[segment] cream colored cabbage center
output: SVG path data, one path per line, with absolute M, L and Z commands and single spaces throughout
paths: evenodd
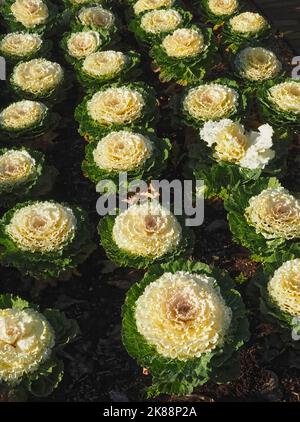
M 92 25 L 101 28 L 108 29 L 112 27 L 115 21 L 114 15 L 109 11 L 100 6 L 93 6 L 89 7 L 82 8 L 79 12 L 78 17 L 80 21 L 83 25 Z
M 68 53 L 73 57 L 79 59 L 83 58 L 96 51 L 100 47 L 102 43 L 98 32 L 92 31 L 84 31 L 80 32 L 72 33 L 67 42 Z
M 0 156 L 0 187 L 19 184 L 27 180 L 35 171 L 35 160 L 27 151 L 23 150 L 9 150 Z
M 110 171 L 128 171 L 133 170 L 140 166 L 151 156 L 153 149 L 152 142 L 146 137 L 140 134 L 126 131 L 120 131 L 116 132 L 111 132 L 99 141 L 93 153 L 94 160 L 98 167 Z
M 174 4 L 174 0 L 139 0 L 134 3 L 133 8 L 136 15 L 138 15 L 144 11 L 158 9 L 162 7 L 170 7 Z
M 137 90 L 125 87 L 119 87 L 117 88 L 109 88 L 103 91 L 98 92 L 87 102 L 87 110 L 92 119 L 103 125 L 119 124 L 118 125 L 131 123 L 138 119 L 141 115 L 145 104 L 143 97 Z
M 33 28 L 41 24 L 45 24 L 48 18 L 49 14 L 48 8 L 46 4 L 41 0 L 16 0 L 11 6 L 11 11 L 15 19 L 27 28 Z
M 287 313 L 293 316 L 300 316 L 300 258 L 292 260 L 286 262 L 279 268 L 275 272 L 272 278 L 268 283 L 268 290 L 269 294 L 272 299 L 278 306 L 282 311 Z
M 244 78 L 249 80 L 256 81 L 271 79 L 275 77 L 279 74 L 282 69 L 282 65 L 274 53 L 271 51 L 262 47 L 247 47 L 238 53 L 235 60 L 235 65 L 240 75 Z
M 238 105 L 239 96 L 236 90 L 233 89 L 224 85 L 211 83 L 213 84 L 204 84 L 189 90 L 188 93 L 184 99 L 183 104 L 184 109 L 193 117 L 200 120 L 216 120 L 227 116 L 235 111 Z
M 291 195 L 284 187 L 273 188 L 269 188 L 262 191 L 259 195 L 251 197 L 249 201 L 249 205 L 245 211 L 245 215 L 249 223 L 255 227 L 256 232 L 262 235 L 267 239 L 283 238 L 284 239 L 292 239 L 300 237 L 300 200 Z
M 12 384 L 17 384 L 22 381 L 22 376 L 33 372 L 37 370 L 41 364 L 51 357 L 51 352 L 55 342 L 55 334 L 50 324 L 43 315 L 31 309 L 25 309 L 21 310 L 15 309 L 0 309 L 0 380 Z
M 234 32 L 243 33 L 257 33 L 267 27 L 268 24 L 264 17 L 258 13 L 248 12 L 244 12 L 230 19 L 230 26 Z
M 124 67 L 126 63 L 126 56 L 121 52 L 110 50 L 106 51 L 96 52 L 87 56 L 83 62 L 82 66 L 82 70 L 86 73 L 94 77 L 109 76 L 113 76 L 119 73 Z
M 217 16 L 227 15 L 231 15 L 237 10 L 239 5 L 238 0 L 209 0 L 208 3 L 208 7 L 213 14 Z
M 42 39 L 40 35 L 32 33 L 33 34 L 22 32 L 13 32 L 15 33 L 10 33 L 5 36 L 0 42 L 0 49 L 3 53 L 8 54 L 13 56 L 22 57 L 27 55 L 32 54 L 39 50 L 42 45 Z
M 45 201 L 43 202 L 36 202 L 30 205 L 27 205 L 15 211 L 9 223 L 6 227 L 6 232 L 17 245 L 20 249 L 35 252 L 53 252 L 61 249 L 74 238 L 76 227 L 76 219 L 73 213 L 72 209 L 57 203 Z
M 175 30 L 172 34 L 166 36 L 162 42 L 162 46 L 168 56 L 178 58 L 188 57 L 196 55 L 201 53 L 207 48 L 204 41 L 204 37 L 200 29 L 199 30 L 184 28 Z
M 138 331 L 146 340 L 150 344 L 154 346 L 159 354 L 168 358 L 183 360 L 198 358 L 203 354 L 209 352 L 222 345 L 231 323 L 232 311 L 226 304 L 222 296 L 214 278 L 204 275 L 179 271 L 173 274 L 167 272 L 146 287 L 142 295 L 136 300 L 135 318 Z
M 27 100 L 22 100 L 17 102 L 13 103 L 4 109 L 0 114 L 0 126 L 5 127 L 3 128 L 14 130 L 18 130 L 33 126 L 41 121 L 44 116 L 47 112 L 47 107 L 43 104 L 39 102 Z
M 63 79 L 64 73 L 60 64 L 41 58 L 35 59 L 26 62 L 22 62 L 15 66 L 12 76 L 12 82 L 23 90 L 35 94 L 44 94 L 57 88 Z
M 125 251 L 136 255 L 148 257 L 158 258 L 175 249 L 180 241 L 181 237 L 181 227 L 174 215 L 158 204 L 150 204 L 146 203 L 141 205 L 133 205 L 116 217 L 113 229 L 113 238 L 119 248 Z
M 285 82 L 275 85 L 269 89 L 268 94 L 270 100 L 280 109 L 284 111 L 291 112 L 296 114 L 300 114 L 300 83 L 295 81 L 291 81 L 289 82 Z
M 174 30 L 181 24 L 182 20 L 181 14 L 177 10 L 171 9 L 164 9 L 162 10 L 154 10 L 146 13 L 142 16 L 140 25 L 143 30 L 148 33 L 153 33 L 153 34 L 162 32 L 166 32 Z

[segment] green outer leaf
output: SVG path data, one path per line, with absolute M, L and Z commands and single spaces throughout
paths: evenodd
M 66 318 L 63 312 L 53 309 L 47 309 L 43 313 L 55 332 L 55 345 L 52 351 L 51 357 L 45 362 L 43 362 L 35 372 L 26 374 L 22 378 L 21 383 L 17 385 L 14 394 L 19 394 L 22 398 L 28 392 L 37 397 L 45 397 L 51 394 L 61 381 L 63 376 L 63 362 L 56 357 L 56 352 L 75 339 L 79 332 L 79 328 L 75 320 Z M 20 310 L 30 308 L 39 311 L 38 307 L 16 296 L 9 294 L 4 294 L 0 296 L 0 309 L 12 308 Z M 0 388 L 9 391 L 13 388 L 6 383 L 0 383 Z
M 229 364 L 231 357 L 236 357 L 236 353 L 249 338 L 248 323 L 245 314 L 245 308 L 240 295 L 233 287 L 233 282 L 226 273 L 215 268 L 211 268 L 200 262 L 179 260 L 165 264 L 152 266 L 145 275 L 141 282 L 134 284 L 127 294 L 122 311 L 123 320 L 122 329 L 123 342 L 129 354 L 136 359 L 139 365 L 149 369 L 153 378 L 153 385 L 149 393 L 156 395 L 162 393 L 182 395 L 191 394 L 194 388 L 205 383 L 210 379 L 217 381 L 223 373 L 222 366 Z M 147 342 L 145 338 L 138 332 L 135 319 L 136 300 L 142 295 L 146 287 L 157 279 L 165 272 L 175 273 L 177 271 L 187 271 L 193 273 L 201 273 L 213 277 L 217 280 L 216 289 L 219 285 L 223 297 L 233 313 L 232 322 L 226 337 L 224 345 L 204 354 L 200 357 L 183 361 L 164 357 L 158 354 L 155 347 Z M 223 382 L 229 379 L 223 378 Z
M 21 61 L 26 61 L 41 57 L 49 57 L 51 49 L 52 49 L 53 43 L 52 41 L 47 39 L 43 39 L 43 41 L 40 47 L 35 51 L 29 54 L 20 56 L 12 55 L 5 52 L 0 49 L 0 55 L 5 59 L 8 64 L 14 65 Z M 4 34 L 0 36 L 0 44 L 2 40 L 2 39 L 9 34 Z M 27 33 L 29 31 L 20 31 L 23 33 Z
M 266 82 L 259 87 L 257 93 L 258 102 L 259 108 L 259 112 L 262 120 L 266 121 L 276 128 L 283 129 L 288 132 L 300 132 L 300 115 L 292 112 L 287 112 L 280 109 L 276 107 L 276 105 L 271 102 L 268 97 L 268 90 L 275 85 L 282 82 L 288 82 L 292 81 L 300 84 L 300 80 L 298 79 L 287 78 L 279 81 L 275 80 Z
M 68 275 L 91 254 L 95 248 L 95 244 L 91 241 L 91 227 L 87 219 L 86 213 L 78 207 L 73 206 L 72 209 L 75 215 L 77 222 L 76 232 L 74 238 L 60 250 L 52 252 L 45 253 L 25 251 L 21 250 L 18 246 L 7 234 L 5 228 L 9 223 L 15 212 L 22 207 L 32 204 L 32 200 L 27 202 L 18 204 L 12 209 L 6 212 L 0 221 L 0 262 L 5 266 L 11 266 L 16 268 L 23 273 L 38 279 L 61 278 Z M 61 204 L 68 206 L 68 204 Z
M 154 125 L 158 117 L 157 102 L 153 88 L 141 82 L 134 82 L 136 83 L 122 84 L 112 84 L 101 87 L 98 91 L 102 91 L 112 87 L 120 87 L 122 86 L 134 89 L 143 95 L 145 101 L 145 105 L 143 111 L 142 116 L 134 122 L 126 126 L 129 127 L 138 129 L 140 127 L 146 129 Z M 82 103 L 77 106 L 75 113 L 75 119 L 80 125 L 79 132 L 82 136 L 87 137 L 89 140 L 98 139 L 108 131 L 121 130 L 125 127 L 124 125 L 113 125 L 105 126 L 98 123 L 91 118 L 88 113 L 86 107 L 87 103 L 94 94 L 89 94 L 84 99 Z
M 201 139 L 199 143 L 191 145 L 189 149 L 189 158 L 187 164 L 188 174 L 192 173 L 196 180 L 204 180 L 205 184 L 205 196 L 209 198 L 214 196 L 218 196 L 225 199 L 242 185 L 255 183 L 260 176 L 278 176 L 283 177 L 286 169 L 280 168 L 280 164 L 284 166 L 287 153 L 288 153 L 288 143 L 280 142 L 280 145 L 274 145 L 273 149 L 276 151 L 276 155 L 264 169 L 249 169 L 241 167 L 237 164 L 226 162 L 219 162 L 214 159 L 213 154 L 214 149 L 207 146 Z
M 239 84 L 235 80 L 231 80 L 226 78 L 219 78 L 213 81 L 202 81 L 193 86 L 186 88 L 183 93 L 175 97 L 173 103 L 170 104 L 174 110 L 175 117 L 177 122 L 181 120 L 183 126 L 185 125 L 194 127 L 196 129 L 201 129 L 205 122 L 204 120 L 199 120 L 190 115 L 183 107 L 183 102 L 190 89 L 201 85 L 212 84 L 220 84 L 231 88 L 235 90 L 239 95 L 239 102 L 237 108 L 227 115 L 222 117 L 222 119 L 226 118 L 230 118 L 238 121 L 245 118 L 245 114 L 247 113 L 248 100 L 246 95 L 240 89 Z
M 208 5 L 208 0 L 196 0 L 195 3 L 198 4 L 200 3 L 202 14 L 207 22 L 216 25 L 221 25 L 229 19 L 240 12 L 242 5 L 240 0 L 239 3 L 240 3 L 238 8 L 233 14 L 229 15 L 223 15 L 219 16 L 214 14 L 210 9 Z
M 279 182 L 276 178 L 267 178 L 261 177 L 254 184 L 241 186 L 224 201 L 224 206 L 228 213 L 227 216 L 231 232 L 235 241 L 247 248 L 252 252 L 252 259 L 258 262 L 271 263 L 277 262 L 282 263 L 286 260 L 296 258 L 300 253 L 300 242 L 296 240 L 277 239 L 267 240 L 260 234 L 255 232 L 255 228 L 249 225 L 244 214 L 249 203 L 249 199 L 253 196 L 257 195 L 265 189 L 270 188 L 275 188 L 281 186 Z
M 142 46 L 145 45 L 150 46 L 157 43 L 160 43 L 163 38 L 167 35 L 174 31 L 169 31 L 157 33 L 149 33 L 142 29 L 141 24 L 141 20 L 144 15 L 150 12 L 149 10 L 134 17 L 130 22 L 128 26 L 129 30 L 133 32 L 137 40 Z M 178 29 L 187 26 L 191 22 L 192 18 L 192 14 L 184 9 L 176 7 L 171 7 L 172 10 L 179 12 L 182 18 L 182 22 L 180 24 L 176 29 Z M 158 10 L 169 10 L 169 8 L 163 7 Z
M 205 45 L 207 45 L 207 49 L 196 56 L 184 58 L 174 58 L 168 56 L 160 43 L 154 44 L 149 53 L 153 59 L 160 72 L 160 79 L 164 82 L 174 81 L 182 85 L 193 84 L 202 80 L 206 74 L 206 70 L 212 67 L 215 63 L 215 58 L 217 50 L 214 40 L 212 29 L 202 30 L 205 40 Z M 190 29 L 199 29 L 196 25 L 191 25 Z
M 123 67 L 119 72 L 112 75 L 108 75 L 104 76 L 94 77 L 90 75 L 83 70 L 81 61 L 77 61 L 74 66 L 77 79 L 82 86 L 89 91 L 92 92 L 99 88 L 105 84 L 110 83 L 124 83 L 138 79 L 138 75 L 139 77 L 142 71 L 139 69 L 140 61 L 140 55 L 133 51 L 129 51 L 125 53 L 126 57 L 126 62 Z
M 38 93 L 32 93 L 24 90 L 17 85 L 13 81 L 13 71 L 12 71 L 10 79 L 8 82 L 8 85 L 13 94 L 16 98 L 33 100 L 42 101 L 47 105 L 52 105 L 56 103 L 62 102 L 66 97 L 66 91 L 71 88 L 72 84 L 72 78 L 70 73 L 67 73 L 63 68 L 64 75 L 61 81 L 57 86 L 46 92 Z M 24 63 L 21 60 L 18 64 Z
M 50 109 L 47 109 L 46 113 L 44 114 L 42 118 L 38 123 L 33 126 L 28 127 L 17 130 L 11 129 L 7 129 L 0 125 L 0 141 L 7 144 L 12 144 L 21 143 L 25 140 L 32 139 L 36 138 L 57 127 L 61 118 L 59 114 L 54 112 Z
M 52 3 L 48 0 L 42 0 L 47 4 L 49 15 L 45 24 L 41 24 L 36 26 L 32 28 L 27 28 L 23 26 L 23 24 L 17 21 L 11 11 L 11 7 L 15 0 L 6 0 L 0 7 L 0 11 L 6 24 L 12 33 L 13 32 L 23 30 L 30 32 L 46 33 L 52 32 L 56 23 L 57 16 L 58 10 L 57 6 Z
M 16 185 L 0 186 L 0 197 L 1 207 L 4 208 L 14 205 L 22 200 L 37 197 L 45 194 L 49 192 L 53 186 L 55 179 L 58 174 L 57 170 L 54 167 L 46 166 L 45 161 L 45 157 L 43 153 L 34 150 L 30 150 L 22 147 L 23 148 L 9 148 L 11 149 L 4 148 L 0 149 L 0 156 L 11 150 L 26 150 L 36 162 L 35 170 L 32 175 L 30 175 L 28 179 Z
M 186 256 L 193 252 L 194 245 L 194 237 L 193 233 L 189 228 L 182 225 L 182 238 L 175 250 L 171 251 L 159 258 L 151 257 L 150 256 L 146 257 L 126 252 L 118 247 L 113 238 L 113 229 L 116 216 L 108 215 L 102 218 L 98 226 L 98 230 L 100 237 L 100 242 L 110 260 L 123 267 L 142 268 L 146 268 L 153 263 L 171 261 L 181 256 Z
M 88 32 L 92 30 L 86 27 L 85 27 L 81 30 L 68 32 L 64 33 L 62 38 L 60 42 L 60 46 L 64 52 L 64 56 L 66 61 L 71 64 L 74 65 L 81 62 L 82 59 L 78 59 L 74 57 L 73 57 L 68 53 L 68 49 L 67 44 L 70 37 L 73 33 L 84 31 Z M 98 51 L 102 50 L 105 46 L 111 42 L 111 38 L 108 32 L 107 31 L 103 31 L 99 28 L 96 32 L 99 34 L 100 42 L 100 44 L 96 51 Z
M 144 131 L 138 131 L 143 135 L 149 138 L 153 146 L 153 154 L 147 159 L 145 163 L 134 170 L 128 171 L 127 174 L 128 181 L 139 179 L 152 179 L 159 176 L 167 166 L 167 162 L 172 147 L 170 141 L 167 139 L 158 139 L 153 133 Z M 105 179 L 113 180 L 117 185 L 119 180 L 119 172 L 109 171 L 99 168 L 94 161 L 93 152 L 98 145 L 98 141 L 92 141 L 85 147 L 85 159 L 82 164 L 83 174 L 96 184 Z M 127 129 L 129 133 L 132 130 Z

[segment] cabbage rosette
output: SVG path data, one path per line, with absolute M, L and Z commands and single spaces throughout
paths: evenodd
M 158 139 L 154 133 L 142 131 L 137 132 L 127 129 L 128 130 L 114 131 L 110 132 L 98 141 L 92 141 L 86 146 L 85 153 L 85 159 L 82 164 L 82 168 L 84 175 L 97 185 L 100 181 L 109 179 L 118 183 L 119 177 L 119 172 L 126 172 L 128 181 L 136 179 L 148 179 L 158 177 L 162 174 L 167 165 L 171 148 L 171 142 L 167 139 Z
M 95 93 L 86 96 L 81 104 L 76 109 L 75 114 L 75 118 L 80 125 L 79 130 L 80 134 L 88 140 L 97 139 L 109 131 L 119 130 L 125 127 L 137 128 L 142 127 L 146 129 L 153 126 L 158 116 L 157 102 L 154 90 L 150 87 L 143 83 L 139 82 L 122 85 L 118 84 L 114 84 L 102 87 Z
M 17 97 L 22 98 L 45 101 L 50 104 L 60 102 L 65 99 L 66 92 L 70 87 L 70 81 L 66 73 L 60 64 L 43 58 L 38 58 L 27 61 L 20 61 L 13 69 L 10 77 L 9 84 L 10 88 Z
M 200 0 L 201 10 L 206 22 L 216 25 L 221 25 L 225 22 L 232 16 L 238 13 L 241 5 L 239 0 Z
M 48 166 L 45 162 L 45 157 L 43 153 L 36 151 L 23 148 L 13 149 L 2 148 L 0 151 L 0 200 L 1 206 L 6 208 L 15 204 L 23 200 L 35 197 L 39 197 L 48 193 L 53 187 L 58 171 L 52 166 Z
M 0 7 L 0 11 L 6 24 L 11 32 L 20 31 L 36 32 L 40 33 L 51 32 L 56 24 L 56 19 L 58 10 L 56 6 L 48 0 L 5 0 Z
M 75 320 L 66 318 L 65 314 L 55 309 L 47 309 L 41 312 L 37 306 L 29 303 L 25 299 L 7 294 L 2 294 L 0 298 L 0 394 L 7 397 L 12 401 L 22 397 L 22 402 L 29 395 L 40 397 L 45 397 L 51 394 L 61 381 L 63 377 L 64 369 L 63 361 L 58 356 L 58 352 L 75 339 L 79 332 L 79 327 Z
M 52 47 L 52 42 L 43 38 L 40 34 L 36 33 L 31 33 L 23 31 L 21 32 L 11 32 L 5 35 L 0 36 L 0 55 L 10 64 L 15 64 L 21 61 L 25 61 L 33 59 L 39 57 L 44 57 L 48 55 Z
M 192 252 L 194 244 L 194 239 L 192 231 L 179 222 L 179 220 L 170 212 L 155 201 L 154 202 L 131 205 L 127 210 L 116 215 L 109 215 L 105 217 L 100 221 L 98 229 L 100 237 L 100 242 L 108 257 L 117 264 L 123 267 L 142 268 L 147 268 L 152 262 L 166 262 L 180 256 L 187 255 Z
M 145 45 L 150 46 L 161 41 L 163 37 L 177 29 L 185 26 L 189 24 L 192 18 L 191 13 L 180 8 L 174 7 L 170 8 L 163 8 L 156 10 L 146 11 L 134 17 L 129 23 L 128 27 L 134 34 L 137 40 L 142 46 Z
M 205 196 L 209 198 L 216 196 L 225 198 L 234 190 L 247 183 L 256 183 L 256 180 L 262 175 L 284 175 L 283 171 L 284 159 L 287 154 L 287 149 L 273 143 L 274 133 L 273 129 L 269 124 L 261 125 L 257 131 L 246 131 L 243 125 L 230 119 L 224 119 L 218 122 L 209 121 L 205 123 L 203 127 L 200 131 L 200 137 L 205 143 L 199 142 L 190 146 L 189 151 L 189 159 L 187 165 L 187 170 L 195 176 L 196 180 L 205 180 Z
M 71 19 L 71 29 L 73 32 L 85 30 L 89 29 L 90 30 L 99 32 L 104 39 L 110 37 L 115 39 L 113 40 L 117 40 L 117 33 L 119 29 L 120 24 L 116 15 L 109 9 L 104 7 L 100 4 L 93 4 L 91 5 L 87 5 L 82 7 L 74 13 Z
M 0 140 L 8 144 L 16 141 L 21 142 L 28 139 L 32 139 L 40 136 L 53 129 L 59 124 L 60 116 L 44 104 L 37 101 L 23 100 L 11 103 L 0 111 Z
M 96 31 L 86 28 L 80 31 L 66 32 L 63 36 L 60 45 L 64 52 L 64 55 L 67 62 L 73 65 L 83 60 L 88 56 L 101 50 L 111 41 L 109 34 L 100 31 Z
M 134 81 L 140 76 L 141 72 L 139 67 L 140 63 L 140 55 L 132 50 L 125 53 L 113 50 L 102 50 L 89 55 L 82 61 L 75 63 L 75 71 L 77 79 L 82 86 L 89 91 L 93 91 L 107 83 L 125 82 Z
M 265 178 L 261 177 L 255 183 L 250 186 L 241 186 L 236 190 L 225 200 L 224 204 L 228 214 L 228 219 L 231 231 L 236 242 L 247 248 L 251 251 L 253 259 L 257 261 L 266 263 L 279 262 L 297 257 L 300 253 L 300 200 L 280 185 L 277 179 L 273 178 Z
M 123 342 L 129 354 L 144 368 L 148 369 L 152 376 L 152 385 L 148 391 L 148 396 L 155 396 L 159 394 L 185 395 L 191 394 L 196 387 L 204 384 L 209 380 L 221 383 L 237 378 L 239 374 L 239 358 L 238 351 L 249 338 L 248 323 L 244 304 L 230 277 L 223 271 L 200 262 L 180 260 L 164 264 L 151 266 L 141 281 L 133 286 L 128 292 L 122 311 L 123 317 L 122 332 Z
M 127 17 L 131 20 L 134 16 L 138 16 L 144 13 L 151 11 L 162 9 L 167 9 L 175 7 L 180 3 L 178 0 L 128 0 L 129 8 L 126 12 Z
M 266 39 L 270 36 L 271 32 L 271 27 L 267 20 L 263 16 L 258 13 L 250 12 L 243 12 L 232 17 L 227 21 L 223 29 L 222 34 L 222 41 L 225 45 L 229 47 L 231 51 L 235 52 L 244 44 L 249 43 L 253 44 L 256 42 L 260 42 Z
M 16 268 L 22 273 L 40 280 L 69 278 L 76 269 L 90 254 L 94 250 L 95 246 L 91 239 L 91 228 L 86 215 L 79 207 L 72 207 L 52 201 L 30 201 L 24 203 L 20 203 L 5 213 L 0 222 L 0 261 L 2 265 Z
M 221 78 L 216 80 L 207 82 L 202 82 L 192 87 L 186 88 L 181 95 L 178 96 L 173 100 L 174 114 L 179 117 L 176 120 L 177 124 L 181 120 L 182 124 L 194 127 L 197 130 L 202 127 L 205 122 L 210 121 L 218 121 L 227 118 L 234 118 L 236 121 L 245 115 L 247 108 L 247 97 L 239 89 L 237 81 Z
M 160 41 L 153 45 L 149 53 L 153 60 L 155 68 L 158 69 L 160 80 L 164 82 L 174 81 L 181 85 L 189 85 L 202 80 L 206 74 L 208 68 L 213 67 L 216 61 L 216 47 L 212 30 L 210 29 L 201 29 L 196 26 L 189 26 L 191 27 L 180 28 L 165 37 Z
M 270 122 L 282 135 L 300 131 L 300 79 L 286 79 L 281 82 L 269 81 L 259 87 L 257 96 L 258 100 L 260 114 L 262 119 Z
M 257 87 L 266 81 L 275 80 L 283 76 L 284 72 L 283 65 L 280 60 L 272 50 L 263 47 L 254 45 L 255 46 L 248 46 L 237 51 L 237 52 L 233 57 L 233 70 L 237 77 L 241 79 L 243 83 L 247 86 Z

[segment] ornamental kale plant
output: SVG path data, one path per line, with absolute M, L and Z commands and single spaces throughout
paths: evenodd
M 40 280 L 68 278 L 91 253 L 96 248 L 91 239 L 91 228 L 86 215 L 79 207 L 72 207 L 52 201 L 29 201 L 18 205 L 6 212 L 0 221 L 0 261 L 2 265 L 14 267 L 23 273 Z
M 196 83 L 202 80 L 206 74 L 208 69 L 212 67 L 216 62 L 216 48 L 212 30 L 208 29 L 202 30 L 196 26 L 177 29 L 172 33 L 168 35 L 160 42 L 154 44 L 149 53 L 153 59 L 155 67 L 159 70 L 159 77 L 162 82 L 166 82 L 173 81 L 181 85 L 188 85 Z
M 83 174 L 97 185 L 102 180 L 110 179 L 118 183 L 120 172 L 126 172 L 128 181 L 136 179 L 154 179 L 158 177 L 166 167 L 172 145 L 168 139 L 158 139 L 153 132 L 147 131 L 135 132 L 129 129 L 110 132 L 98 141 L 92 141 L 86 147 L 85 159 L 82 165 Z
M 192 232 L 186 227 L 180 223 L 174 215 L 157 203 L 147 203 L 131 205 L 127 210 L 116 216 L 109 215 L 105 217 L 100 221 L 98 229 L 101 243 L 108 257 L 117 264 L 123 267 L 142 268 L 146 268 L 154 262 L 162 262 L 171 261 L 180 256 L 187 255 L 192 252 L 194 244 L 194 240 Z
M 79 328 L 75 320 L 66 318 L 65 314 L 55 309 L 47 309 L 41 313 L 38 307 L 29 303 L 19 297 L 7 294 L 1 294 L 0 300 L 0 394 L 8 397 L 8 400 L 26 399 L 29 394 L 38 397 L 45 397 L 51 394 L 61 381 L 63 377 L 64 369 L 63 361 L 56 354 L 69 343 L 73 341 L 79 332 Z
M 300 200 L 294 196 L 281 186 L 278 180 L 274 178 L 266 178 L 260 177 L 255 184 L 241 186 L 225 200 L 224 204 L 228 214 L 229 225 L 235 240 L 250 250 L 252 254 L 252 258 L 257 261 L 270 263 L 275 262 L 279 263 L 299 256 L 300 246 Z
M 99 139 L 103 134 L 113 130 L 120 130 L 127 126 L 133 128 L 145 128 L 152 127 L 158 115 L 157 106 L 157 101 L 155 95 L 154 90 L 145 84 L 136 82 L 124 85 L 116 84 L 102 87 L 96 93 L 86 96 L 83 101 L 77 108 L 75 114 L 75 118 L 80 125 L 79 130 L 80 134 L 88 140 Z
M 44 154 L 40 152 L 23 148 L 18 149 L 14 148 L 11 149 L 3 148 L 0 151 L 0 202 L 2 208 L 12 206 L 21 201 L 27 199 L 40 197 L 48 193 L 52 188 L 55 182 L 58 172 L 54 167 L 46 164 Z
M 248 324 L 243 303 L 240 295 L 233 287 L 233 282 L 226 273 L 200 262 L 179 260 L 165 264 L 152 266 L 141 281 L 133 286 L 128 292 L 122 312 L 123 316 L 122 333 L 124 344 L 128 352 L 143 368 L 147 368 L 152 376 L 152 385 L 148 391 L 148 396 L 155 396 L 162 393 L 180 395 L 191 394 L 196 387 L 202 385 L 208 381 L 225 382 L 239 376 L 239 366 L 238 351 L 249 338 Z

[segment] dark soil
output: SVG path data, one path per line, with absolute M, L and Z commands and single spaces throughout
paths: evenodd
M 151 383 L 151 376 L 143 375 L 143 371 L 128 355 L 121 342 L 121 309 L 126 292 L 132 284 L 142 277 L 144 271 L 117 268 L 107 259 L 100 245 L 80 269 L 81 276 L 77 276 L 66 282 L 58 282 L 56 286 L 50 287 L 37 291 L 32 280 L 23 277 L 14 269 L 0 268 L 1 292 L 8 292 L 22 296 L 39 304 L 41 308 L 54 307 L 63 310 L 68 317 L 76 318 L 81 328 L 81 335 L 75 343 L 67 347 L 63 353 L 65 365 L 65 376 L 59 387 L 47 401 L 125 401 L 134 401 L 145 400 L 145 387 Z M 246 250 L 234 244 L 226 220 L 226 215 L 221 200 L 207 202 L 205 213 L 205 223 L 195 231 L 196 237 L 196 246 L 193 258 L 227 269 L 232 276 L 243 282 L 237 285 L 248 305 L 252 336 L 250 341 L 241 353 L 241 374 L 238 380 L 227 385 L 208 384 L 196 390 L 191 397 L 161 397 L 156 400 L 217 401 L 300 401 L 300 371 L 296 369 L 289 369 L 284 360 L 268 363 L 263 360 L 264 339 L 272 332 L 272 328 L 261 321 L 253 304 L 247 302 L 246 288 L 248 280 L 256 270 L 257 264 L 250 260 Z M 95 209 L 97 197 L 94 185 L 85 179 L 81 171 L 81 164 L 84 154 L 85 141 L 78 135 L 73 117 L 74 107 L 80 100 L 82 95 L 75 83 L 67 101 L 58 107 L 63 117 L 63 123 L 54 142 L 54 147 L 47 152 L 48 160 L 60 170 L 60 177 L 50 198 L 74 204 L 78 204 L 88 211 L 95 228 L 95 241 L 99 243 L 96 228 L 99 218 Z M 181 167 L 187 135 L 183 130 L 174 131 L 169 124 L 170 113 L 167 107 L 166 89 L 171 93 L 174 87 L 161 84 L 151 71 L 148 57 L 145 53 L 143 60 L 144 80 L 153 85 L 157 90 L 161 106 L 162 117 L 157 133 L 162 136 L 167 135 L 174 143 L 174 153 L 166 178 L 181 177 Z M 295 189 L 299 180 L 295 176 L 295 168 L 299 167 L 295 158 L 295 154 L 291 154 L 289 169 L 285 182 L 286 188 Z M 126 42 L 137 49 L 135 42 L 129 34 L 125 33 Z M 57 60 L 67 66 L 60 55 Z M 290 54 L 287 49 L 284 55 L 289 58 Z M 225 72 L 225 68 L 221 66 L 220 73 Z

